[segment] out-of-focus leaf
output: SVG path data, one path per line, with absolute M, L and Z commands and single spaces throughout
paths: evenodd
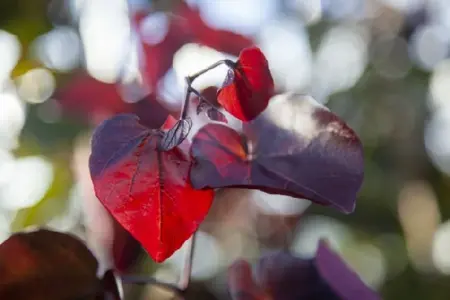
M 75 117 L 92 122 L 97 123 L 115 114 L 122 113 L 134 113 L 139 116 L 143 124 L 150 128 L 159 128 L 164 122 L 169 114 L 168 110 L 157 100 L 155 94 L 149 94 L 137 102 L 129 103 L 124 101 L 117 85 L 101 82 L 85 74 L 78 74 L 65 85 L 56 92 L 55 97 L 61 105 L 63 112 L 69 116 Z
M 101 289 L 101 285 L 96 275 L 98 265 L 95 258 L 82 241 L 72 235 L 42 229 L 32 232 L 15 234 L 0 245 L 0 299 L 46 300 L 77 299 L 94 299 Z
M 347 266 L 336 253 L 331 250 L 324 241 L 321 241 L 314 259 L 308 260 L 302 260 L 287 252 L 278 252 L 264 257 L 260 259 L 255 269 L 255 274 L 253 278 L 250 266 L 247 262 L 240 260 L 234 263 L 229 269 L 229 282 L 230 292 L 234 300 L 261 300 L 265 299 L 278 300 L 376 300 L 381 299 L 377 294 L 363 283 L 356 273 Z

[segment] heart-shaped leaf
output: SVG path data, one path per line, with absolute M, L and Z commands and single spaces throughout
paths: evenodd
M 251 267 L 248 263 L 242 260 L 237 261 L 230 267 L 228 276 L 229 286 L 233 300 L 261 300 L 265 299 L 282 300 L 307 300 L 311 299 L 320 300 L 379 300 L 380 298 L 375 292 L 365 285 L 355 272 L 349 268 L 336 253 L 329 248 L 325 242 L 321 240 L 315 258 L 308 260 L 299 259 L 288 252 L 277 252 L 261 258 L 255 268 L 255 276 L 252 277 Z M 235 283 L 239 278 L 239 284 Z
M 361 143 L 356 135 L 345 123 L 323 106 L 314 101 L 311 97 L 297 94 L 283 94 L 274 98 L 266 111 L 253 121 L 244 123 L 242 135 L 223 124 L 209 124 L 200 129 L 193 138 L 191 154 L 195 161 L 190 173 L 191 182 L 195 188 L 245 187 L 259 189 L 271 193 L 284 194 L 300 198 L 305 198 L 323 205 L 331 205 L 343 212 L 348 213 L 354 211 L 356 195 L 362 183 L 363 177 L 363 155 Z
M 150 130 L 139 123 L 138 117 L 127 114 L 122 114 L 106 121 L 99 126 L 94 134 L 92 142 L 92 152 L 89 164 L 96 194 L 99 199 L 116 220 L 139 241 L 155 261 L 162 262 L 183 244 L 197 229 L 209 210 L 213 196 L 213 190 L 203 191 L 194 190 L 189 181 L 188 173 L 192 163 L 191 158 L 177 147 L 167 151 L 160 151 L 160 144 L 163 137 L 160 131 Z
M 31 232 L 14 234 L 0 245 L 0 299 L 58 300 L 63 299 L 120 299 L 116 292 L 111 293 L 116 297 L 104 298 L 109 292 L 118 290 L 116 282 L 109 282 L 107 286 L 101 282 L 105 281 L 96 277 L 98 265 L 97 260 L 81 240 L 72 235 L 43 229 Z
M 274 93 L 274 82 L 270 72 L 267 60 L 259 48 L 255 47 L 242 49 L 238 60 L 228 74 L 223 86 L 218 93 L 218 101 L 230 114 L 243 121 L 249 121 L 257 117 L 267 106 L 270 99 Z

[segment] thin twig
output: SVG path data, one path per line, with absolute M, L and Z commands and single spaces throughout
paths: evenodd
M 194 92 L 197 96 L 199 93 L 195 93 L 197 91 L 192 88 L 192 86 L 193 82 L 200 76 L 213 69 L 223 64 L 227 65 L 228 67 L 233 68 L 235 67 L 235 62 L 232 61 L 228 59 L 224 59 L 218 61 L 204 69 L 201 70 L 189 76 L 185 77 L 185 79 L 187 86 L 186 93 L 184 101 L 180 118 L 180 120 L 182 120 L 186 118 L 189 108 L 190 96 L 191 92 Z
M 180 273 L 180 276 L 178 284 L 178 288 L 183 291 L 186 290 L 189 284 L 191 276 L 193 260 L 193 257 L 195 249 L 195 241 L 196 233 L 194 233 L 191 238 L 187 241 L 188 245 L 185 254 L 183 266 Z
M 191 92 L 191 88 L 192 80 L 188 77 L 185 78 L 187 84 L 186 93 L 183 105 L 182 110 L 180 117 L 180 120 L 182 120 L 186 119 L 188 111 L 189 111 L 190 95 L 192 91 Z
M 232 61 L 228 59 L 223 59 L 225 60 L 220 60 L 206 68 L 201 70 L 196 73 L 192 74 L 193 75 L 188 76 L 188 78 L 191 83 L 192 84 L 195 79 L 207 72 L 223 64 L 224 64 L 230 67 L 234 66 L 235 63 Z
M 205 99 L 205 98 L 201 96 L 199 92 L 192 87 L 193 82 L 200 76 L 213 69 L 223 64 L 224 64 L 231 68 L 236 64 L 232 61 L 228 59 L 223 59 L 225 60 L 220 60 L 206 68 L 199 71 L 189 76 L 185 77 L 185 79 L 187 86 L 185 98 L 182 109 L 182 114 L 181 112 L 180 120 L 182 120 L 186 118 L 189 109 L 190 95 L 192 93 L 193 93 L 200 97 L 201 99 Z M 205 101 L 210 104 L 213 106 L 209 101 Z

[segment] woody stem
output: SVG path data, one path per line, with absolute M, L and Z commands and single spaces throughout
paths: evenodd
M 197 78 L 207 72 L 223 64 L 227 65 L 227 66 L 231 67 L 235 64 L 233 61 L 226 59 L 222 60 L 220 60 L 204 69 L 201 70 L 187 77 L 190 79 L 191 83 Z
M 213 69 L 223 64 L 224 64 L 231 68 L 234 68 L 235 64 L 234 62 L 228 59 L 223 59 L 225 60 L 220 60 L 204 69 L 201 70 L 189 76 L 185 77 L 185 79 L 187 86 L 186 93 L 182 109 L 182 114 L 181 112 L 180 120 L 186 119 L 189 108 L 189 99 L 191 92 L 197 95 L 199 95 L 199 93 L 194 89 L 192 87 L 193 82 L 200 76 Z
M 186 83 L 187 85 L 185 97 L 184 101 L 180 118 L 180 120 L 182 120 L 186 119 L 188 111 L 189 111 L 189 106 L 190 100 L 189 102 L 191 91 L 192 93 L 191 89 L 192 79 L 191 81 L 190 77 L 185 77 Z

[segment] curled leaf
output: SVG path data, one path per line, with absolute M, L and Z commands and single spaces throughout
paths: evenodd
M 208 103 L 204 101 L 200 101 L 200 103 L 198 104 L 196 112 L 197 112 L 197 115 L 203 112 L 204 111 L 206 111 L 206 114 L 210 120 L 224 123 L 228 123 L 228 121 L 224 114 L 218 109 L 214 107 L 213 107 Z
M 243 121 L 250 121 L 257 117 L 267 106 L 274 93 L 274 82 L 270 72 L 267 60 L 259 48 L 255 47 L 250 47 L 242 50 L 237 61 L 228 74 L 222 87 L 218 92 L 218 101 L 230 114 Z
M 163 152 L 160 147 L 163 138 L 159 131 L 151 130 L 140 124 L 136 115 L 122 114 L 106 121 L 99 126 L 94 134 L 92 141 L 92 152 L 89 163 L 91 175 L 97 197 L 117 221 L 139 241 L 155 261 L 162 262 L 183 244 L 197 229 L 199 225 L 206 215 L 212 202 L 213 190 L 203 191 L 194 190 L 188 178 L 188 173 L 192 163 L 191 158 L 177 146 Z
M 166 151 L 170 150 L 179 145 L 183 142 L 189 133 L 192 127 L 192 120 L 189 118 L 177 121 L 174 126 L 167 131 L 163 136 L 159 145 L 160 151 Z M 166 124 L 167 127 L 167 123 Z
M 266 111 L 256 119 L 243 125 L 243 134 L 238 133 L 232 129 L 222 124 L 208 124 L 199 130 L 192 140 L 191 154 L 195 162 L 190 173 L 191 182 L 195 188 L 243 187 L 262 190 L 266 192 L 293 196 L 299 198 L 305 198 L 323 205 L 330 205 L 346 213 L 354 211 L 356 196 L 363 181 L 363 157 L 362 146 L 357 136 L 345 123 L 323 106 L 314 101 L 311 97 L 295 94 L 284 94 L 276 97 Z
M 374 291 L 367 287 L 354 271 L 350 269 L 340 257 L 327 246 L 325 242 L 321 241 L 317 250 L 315 258 L 308 260 L 299 259 L 288 252 L 277 252 L 261 258 L 255 268 L 255 276 L 252 276 L 250 265 L 246 262 L 241 260 L 234 263 L 229 270 L 229 287 L 233 300 L 239 300 L 243 299 L 250 300 L 270 299 L 277 300 L 307 300 L 311 299 L 322 300 L 378 300 L 382 299 Z M 236 285 L 237 278 L 240 284 Z
M 227 119 L 224 114 L 217 109 L 211 107 L 211 108 L 208 109 L 206 113 L 210 120 L 211 120 L 224 123 L 228 123 Z
M 206 114 L 210 120 L 219 122 L 228 123 L 228 121 L 224 114 L 220 110 L 220 105 L 217 101 L 217 87 L 211 86 L 202 90 L 199 97 L 193 99 L 193 102 L 196 106 L 196 112 L 198 116 L 201 112 L 206 112 Z

